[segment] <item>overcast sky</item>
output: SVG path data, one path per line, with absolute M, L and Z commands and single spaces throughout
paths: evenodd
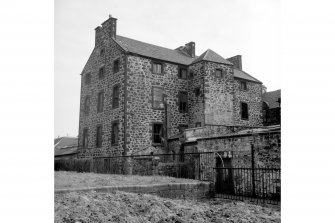
M 196 42 L 196 55 L 201 55 L 206 49 L 211 49 L 225 58 L 237 55 L 242 55 L 242 69 L 264 83 L 269 91 L 280 89 L 280 0 L 182 0 L 137 0 L 55 0 L 55 117 L 55 125 L 54 136 L 78 136 L 79 122 L 80 74 L 94 46 L 94 29 L 107 19 L 109 14 L 117 19 L 117 34 L 145 42 L 173 49 L 192 41 Z

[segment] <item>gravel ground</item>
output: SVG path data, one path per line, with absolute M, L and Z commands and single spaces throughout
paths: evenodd
M 119 191 L 111 193 L 83 192 L 74 192 L 63 194 L 55 194 L 55 222 L 71 222 L 75 223 L 98 222 L 140 223 L 149 222 L 158 222 L 156 223 L 170 222 L 188 223 L 195 222 L 244 222 L 248 223 L 252 222 L 256 223 L 265 222 L 280 222 L 280 207 L 267 207 L 244 203 L 225 200 L 221 199 L 205 200 L 201 202 L 163 198 L 152 195 L 128 193 Z
M 109 186 L 115 186 L 138 185 L 143 185 L 171 183 L 176 183 L 199 182 L 195 180 L 185 179 L 180 179 L 171 177 L 157 176 L 147 176 L 125 175 L 120 175 L 88 173 L 82 173 L 62 171 L 55 171 L 54 175 L 55 189 L 80 188 L 90 187 Z

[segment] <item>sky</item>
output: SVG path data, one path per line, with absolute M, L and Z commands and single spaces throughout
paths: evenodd
M 77 136 L 79 124 L 80 92 L 80 74 L 94 47 L 95 28 L 108 19 L 109 14 L 117 19 L 117 34 L 145 42 L 168 48 L 174 49 L 191 41 L 196 43 L 196 55 L 201 55 L 206 49 L 211 49 L 225 58 L 237 55 L 242 55 L 242 69 L 264 83 L 268 91 L 280 89 L 280 53 L 281 47 L 280 0 L 274 0 L 153 0 L 59 0 L 55 0 L 54 41 L 54 137 L 63 136 Z

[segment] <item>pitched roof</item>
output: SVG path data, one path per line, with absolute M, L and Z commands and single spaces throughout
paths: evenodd
M 210 49 L 207 50 L 192 62 L 193 63 L 195 63 L 201 61 L 209 61 L 213 62 L 226 64 L 230 65 L 234 65 L 232 63 L 225 59 L 221 56 L 215 52 Z
M 280 89 L 278 90 L 264 93 L 262 96 L 262 100 L 267 103 L 270 109 L 273 108 L 279 107 L 279 103 L 277 102 L 280 97 L 281 99 L 281 91 Z
M 145 56 L 162 60 L 176 63 L 181 64 L 188 65 L 192 63 L 193 58 L 177 50 L 170 49 L 143 42 L 125 37 L 117 35 L 116 36 L 116 42 L 124 49 L 129 52 Z
M 261 83 L 262 83 L 262 82 L 255 78 L 250 75 L 244 71 L 236 68 L 234 68 L 234 77 L 243 79 L 256 82 Z
M 75 154 L 79 152 L 78 149 L 78 147 L 76 146 L 72 147 L 59 149 L 55 148 L 54 151 L 54 156 L 59 156 L 66 155 Z
M 78 145 L 78 138 L 74 137 L 61 137 L 54 140 L 54 148 L 57 149 L 76 146 Z

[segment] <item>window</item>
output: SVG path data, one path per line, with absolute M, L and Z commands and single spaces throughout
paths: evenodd
M 243 102 L 241 104 L 241 119 L 248 119 L 248 104 Z
M 163 129 L 163 124 L 154 123 L 153 126 L 153 143 L 162 143 Z
M 114 61 L 113 64 L 113 73 L 115 73 L 119 72 L 119 59 L 118 59 Z
M 201 127 L 201 122 L 196 122 L 196 123 L 195 127 L 198 128 L 196 127 Z
M 97 125 L 96 136 L 96 147 L 101 147 L 102 145 L 102 127 L 100 124 L 98 127 Z
M 88 146 L 88 129 L 86 128 L 84 128 L 83 133 L 83 139 L 82 144 L 83 148 L 87 148 Z
M 200 96 L 200 87 L 196 87 L 198 88 L 195 88 L 194 93 L 196 97 Z
M 152 95 L 153 99 L 152 97 L 153 103 L 152 101 L 153 105 L 153 108 L 156 109 L 162 109 L 164 108 L 163 99 L 163 89 L 161 88 L 155 87 L 154 86 L 152 90 L 153 92 L 153 97 Z
M 240 89 L 246 91 L 247 89 L 247 83 L 244 81 L 240 81 Z
M 100 51 L 100 56 L 104 56 L 105 52 L 104 48 L 103 50 L 102 48 Z
M 157 74 L 161 74 L 162 72 L 162 65 L 163 64 L 159 63 L 154 62 L 153 65 L 153 73 Z
M 85 84 L 87 85 L 91 83 L 91 74 L 89 73 L 88 72 L 85 76 Z
M 222 70 L 220 69 L 216 69 L 215 74 L 215 76 L 221 78 L 222 76 Z
M 187 92 L 179 92 L 179 111 L 183 113 L 186 112 L 187 112 L 187 105 L 188 99 Z
M 187 69 L 185 68 L 180 68 L 179 71 L 179 78 L 182 79 L 187 79 Z
M 111 140 L 111 144 L 114 145 L 118 143 L 118 141 L 119 127 L 118 129 L 119 125 L 118 121 L 114 121 L 113 123 L 112 121 L 112 125 Z
M 86 115 L 90 114 L 89 113 L 90 100 L 89 96 L 87 96 L 85 97 L 84 106 L 84 114 Z
M 188 128 L 188 125 L 179 125 L 179 131 L 180 133 L 186 131 L 184 130 Z
M 119 105 L 119 86 L 117 85 L 113 87 L 113 91 L 112 102 L 112 108 L 117 108 Z
M 104 66 L 100 68 L 99 69 L 99 73 L 98 76 L 99 74 L 99 79 L 100 79 L 104 78 L 105 72 L 105 67 Z
M 194 77 L 194 73 L 195 72 L 191 71 L 189 73 L 189 79 L 192 79 Z
M 104 101 L 104 92 L 100 92 L 98 95 L 97 111 L 99 113 L 103 111 Z

